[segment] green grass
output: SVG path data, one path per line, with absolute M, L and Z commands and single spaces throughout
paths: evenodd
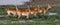
M 35 22 L 31 22 L 21 23 L 15 23 L 11 24 L 13 23 L 4 24 L 0 24 L 1 25 L 55 25 L 57 24 L 53 21 L 55 20 L 45 20 L 45 22 L 41 23 L 41 21 L 36 20 Z
M 46 16 L 49 17 L 45 20 L 42 19 L 41 21 L 40 18 L 37 18 L 33 19 L 35 18 L 31 19 L 36 22 L 30 22 L 22 23 L 16 22 L 18 23 L 12 23 L 10 22 L 16 18 L 6 18 L 11 20 L 6 22 L 8 23 L 6 24 L 0 24 L 1 25 L 58 25 L 59 24 L 60 25 L 60 20 L 55 22 L 55 19 L 58 19 L 56 17 L 58 16 Z M 60 17 L 59 15 L 58 18 Z M 43 21 L 43 22 L 42 23 L 42 21 Z

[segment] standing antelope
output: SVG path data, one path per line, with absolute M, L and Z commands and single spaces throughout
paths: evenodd
M 45 17 L 47 11 L 52 7 L 48 4 L 48 7 L 47 8 L 43 8 L 43 11 Z
M 38 8 L 36 7 L 35 7 L 30 10 L 31 11 L 31 15 L 32 13 L 35 17 L 38 12 Z
M 31 15 L 32 13 L 35 17 L 37 13 L 39 13 L 37 12 L 42 13 L 42 9 L 43 8 L 39 7 L 39 4 L 36 8 L 35 6 L 33 10 L 31 10 Z
M 15 17 L 16 15 L 16 8 L 14 9 L 8 7 L 6 10 L 7 10 L 7 14 L 9 14 L 7 16 L 11 15 L 12 13 Z
M 38 4 L 37 8 L 38 6 L 38 12 L 41 13 L 42 13 L 42 9 Z
M 27 20 L 29 17 L 30 11 L 30 7 L 28 5 L 26 10 L 18 10 L 17 12 L 18 16 L 18 20 L 21 16 L 21 15 L 26 16 Z
M 38 12 L 41 13 L 43 12 L 45 17 L 47 11 L 52 7 L 48 4 L 48 7 L 46 8 L 39 7 L 39 5 L 37 6 L 38 8 Z

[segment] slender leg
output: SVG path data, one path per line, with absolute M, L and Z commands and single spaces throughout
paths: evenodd
M 16 12 L 14 12 L 14 16 L 16 16 Z
M 34 12 L 34 16 L 36 16 L 37 12 Z
M 28 20 L 29 16 L 28 14 L 26 18 L 27 18 Z
M 44 16 L 46 16 L 46 11 L 44 11 Z
M 20 24 L 19 20 L 21 16 L 22 15 L 18 14 L 18 24 Z
M 18 21 L 20 19 L 21 15 L 21 13 L 18 13 Z
M 29 14 L 28 12 L 26 16 L 28 16 L 26 18 L 28 19 L 29 18 Z

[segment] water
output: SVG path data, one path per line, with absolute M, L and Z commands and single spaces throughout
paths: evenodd
M 11 23 L 18 23 L 18 21 L 14 21 L 6 20 L 0 20 L 0 24 L 4 24 Z M 30 22 L 35 22 L 33 20 L 29 20 L 27 21 L 23 20 L 19 20 L 19 23 L 23 23 Z
M 57 13 L 49 13 L 49 15 L 57 15 Z

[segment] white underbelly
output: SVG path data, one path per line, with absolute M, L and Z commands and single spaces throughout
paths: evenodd
M 32 14 L 33 14 L 33 12 L 29 12 Z
M 8 13 L 9 13 L 13 14 L 17 12 L 12 11 L 8 11 Z
M 41 13 L 42 13 L 42 10 L 38 11 Z
M 22 13 L 23 16 L 27 15 L 25 14 L 27 13 Z

